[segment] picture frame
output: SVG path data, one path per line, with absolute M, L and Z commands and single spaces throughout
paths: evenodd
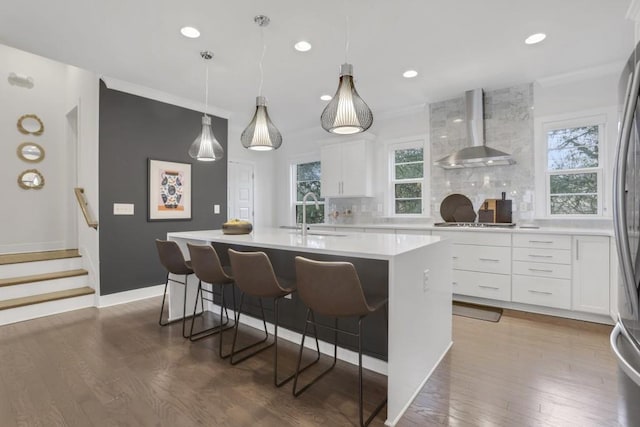
M 191 188 L 192 184 L 191 175 L 191 163 L 185 163 L 148 159 L 148 221 L 191 220 Z

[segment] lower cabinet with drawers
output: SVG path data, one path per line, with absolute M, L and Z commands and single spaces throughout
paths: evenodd
M 571 309 L 571 237 L 555 235 L 523 235 L 513 235 L 513 261 L 514 273 L 512 279 L 512 301 L 521 303 L 532 304 L 565 309 Z
M 440 232 L 433 231 L 433 235 L 444 237 L 452 240 L 453 272 L 453 293 L 463 295 L 506 301 L 511 301 L 511 235 L 507 233 L 493 233 L 489 236 L 484 233 Z

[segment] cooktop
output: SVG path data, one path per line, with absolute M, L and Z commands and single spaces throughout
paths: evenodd
M 461 227 L 490 228 L 499 227 L 506 228 L 515 227 L 516 223 L 489 223 L 467 222 L 442 222 L 438 223 L 434 223 L 434 226 L 441 227 Z

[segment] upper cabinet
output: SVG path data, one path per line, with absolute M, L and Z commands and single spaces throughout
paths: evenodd
M 372 165 L 373 161 L 371 143 L 365 140 L 358 140 L 323 146 L 321 150 L 321 197 L 372 197 Z

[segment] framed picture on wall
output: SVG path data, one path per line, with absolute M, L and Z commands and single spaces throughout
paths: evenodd
M 148 221 L 173 220 L 191 220 L 191 164 L 148 159 L 148 180 L 149 186 L 148 195 L 149 199 L 148 214 Z

